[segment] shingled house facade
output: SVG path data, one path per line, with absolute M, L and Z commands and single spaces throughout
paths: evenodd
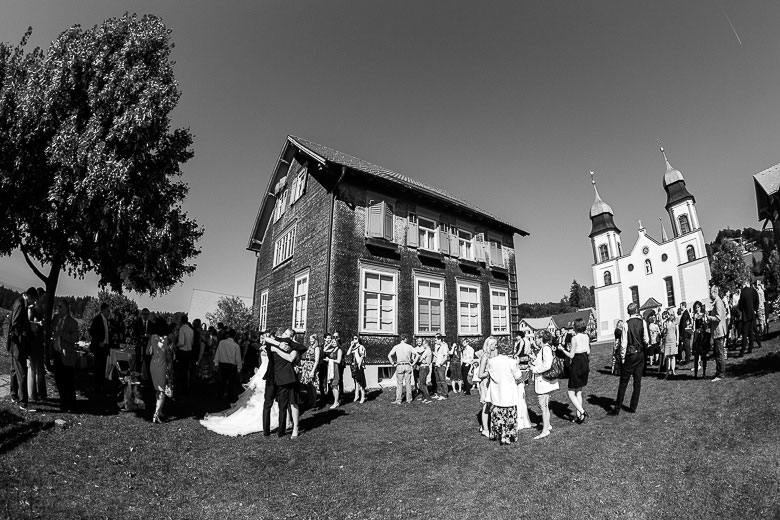
M 288 136 L 262 201 L 248 246 L 257 256 L 254 290 L 254 303 L 262 328 L 290 326 L 304 338 L 316 333 L 321 339 L 325 331 L 339 331 L 346 344 L 357 333 L 368 351 L 368 386 L 373 386 L 391 374 L 386 355 L 402 333 L 414 336 L 432 336 L 440 331 L 450 342 L 467 337 L 481 343 L 488 335 L 509 335 L 520 326 L 513 235 L 527 236 L 526 232 L 444 191 L 370 163 L 298 137 Z

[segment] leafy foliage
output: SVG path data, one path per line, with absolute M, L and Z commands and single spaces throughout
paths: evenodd
M 735 292 L 740 290 L 743 285 L 751 276 L 750 269 L 743 260 L 742 249 L 739 245 L 732 240 L 724 240 L 721 244 L 720 250 L 712 256 L 710 261 L 711 271 L 711 284 L 718 286 L 723 294 L 727 291 Z
M 191 133 L 184 129 L 171 130 L 171 114 L 180 96 L 170 57 L 170 31 L 158 17 L 126 15 L 86 30 L 77 25 L 61 33 L 44 53 L 39 48 L 25 53 L 29 30 L 18 47 L 0 43 L 0 200 L 4 201 L 0 223 L 0 256 L 19 248 L 36 274 L 46 283 L 46 292 L 53 296 L 61 270 L 78 277 L 94 270 L 99 276 L 99 284 L 120 293 L 125 288 L 153 295 L 165 292 L 196 269 L 189 261 L 200 253 L 195 245 L 203 232 L 180 206 L 189 188 L 180 179 L 180 166 L 193 156 Z M 51 266 L 49 276 L 40 272 L 30 259 Z
M 235 329 L 238 331 L 253 330 L 257 330 L 259 323 L 257 318 L 250 308 L 248 308 L 240 297 L 231 296 L 229 297 L 221 297 L 218 301 L 216 310 L 212 313 L 206 313 L 206 318 L 213 326 L 220 322 L 224 324 L 226 327 Z

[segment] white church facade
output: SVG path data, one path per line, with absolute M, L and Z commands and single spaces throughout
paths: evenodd
M 694 301 L 708 301 L 710 273 L 704 238 L 697 214 L 695 197 L 687 190 L 682 173 L 672 167 L 661 148 L 666 164 L 663 185 L 667 195 L 666 210 L 670 219 L 673 238 L 668 238 L 662 223 L 662 234 L 660 242 L 648 235 L 640 220 L 637 240 L 631 249 L 624 252 L 621 240 L 621 230 L 615 225 L 613 209 L 600 198 L 594 178 L 595 200 L 590 210 L 591 230 L 590 236 L 594 260 L 592 267 L 597 319 L 597 341 L 613 339 L 617 321 L 627 319 L 626 306 L 633 301 L 644 311 L 649 309 L 658 310 L 678 306 L 683 301 L 691 308 Z

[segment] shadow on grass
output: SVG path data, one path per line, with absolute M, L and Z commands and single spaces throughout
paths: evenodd
M 751 377 L 758 377 L 774 373 L 780 371 L 780 355 L 776 353 L 770 353 L 758 358 L 745 359 L 728 367 L 728 372 L 730 376 L 739 379 L 743 379 Z
M 601 408 L 605 411 L 610 411 L 612 408 L 615 402 L 613 398 L 591 394 L 587 397 L 586 401 L 593 406 L 597 406 Z
M 0 423 L 3 427 L 0 431 L 0 455 L 7 452 L 34 436 L 39 432 L 52 427 L 54 423 L 50 421 L 32 420 L 28 420 L 24 417 L 12 413 L 6 410 L 0 410 Z
M 318 412 L 314 412 L 310 415 L 307 413 L 300 421 L 300 427 L 306 431 L 311 431 L 321 426 L 328 425 L 334 420 L 348 413 L 341 408 L 332 409 L 326 408 L 325 410 Z

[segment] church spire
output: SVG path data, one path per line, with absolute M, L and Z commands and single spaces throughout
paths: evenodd
M 668 241 L 668 236 L 663 223 L 663 221 L 659 216 L 659 221 L 661 225 L 661 239 L 662 243 L 664 243 Z
M 663 178 L 663 187 L 667 194 L 667 201 L 666 208 L 668 211 L 670 207 L 684 200 L 691 199 L 695 202 L 694 198 L 687 189 L 685 181 L 681 172 L 670 164 L 664 148 L 661 145 L 659 148 L 664 158 L 666 166 L 666 171 Z
M 589 217 L 592 223 L 592 229 L 590 235 L 591 238 L 596 235 L 611 230 L 621 233 L 615 224 L 613 218 L 614 213 L 611 207 L 602 200 L 596 186 L 595 173 L 590 170 L 591 180 L 595 194 L 595 200 L 590 210 Z

